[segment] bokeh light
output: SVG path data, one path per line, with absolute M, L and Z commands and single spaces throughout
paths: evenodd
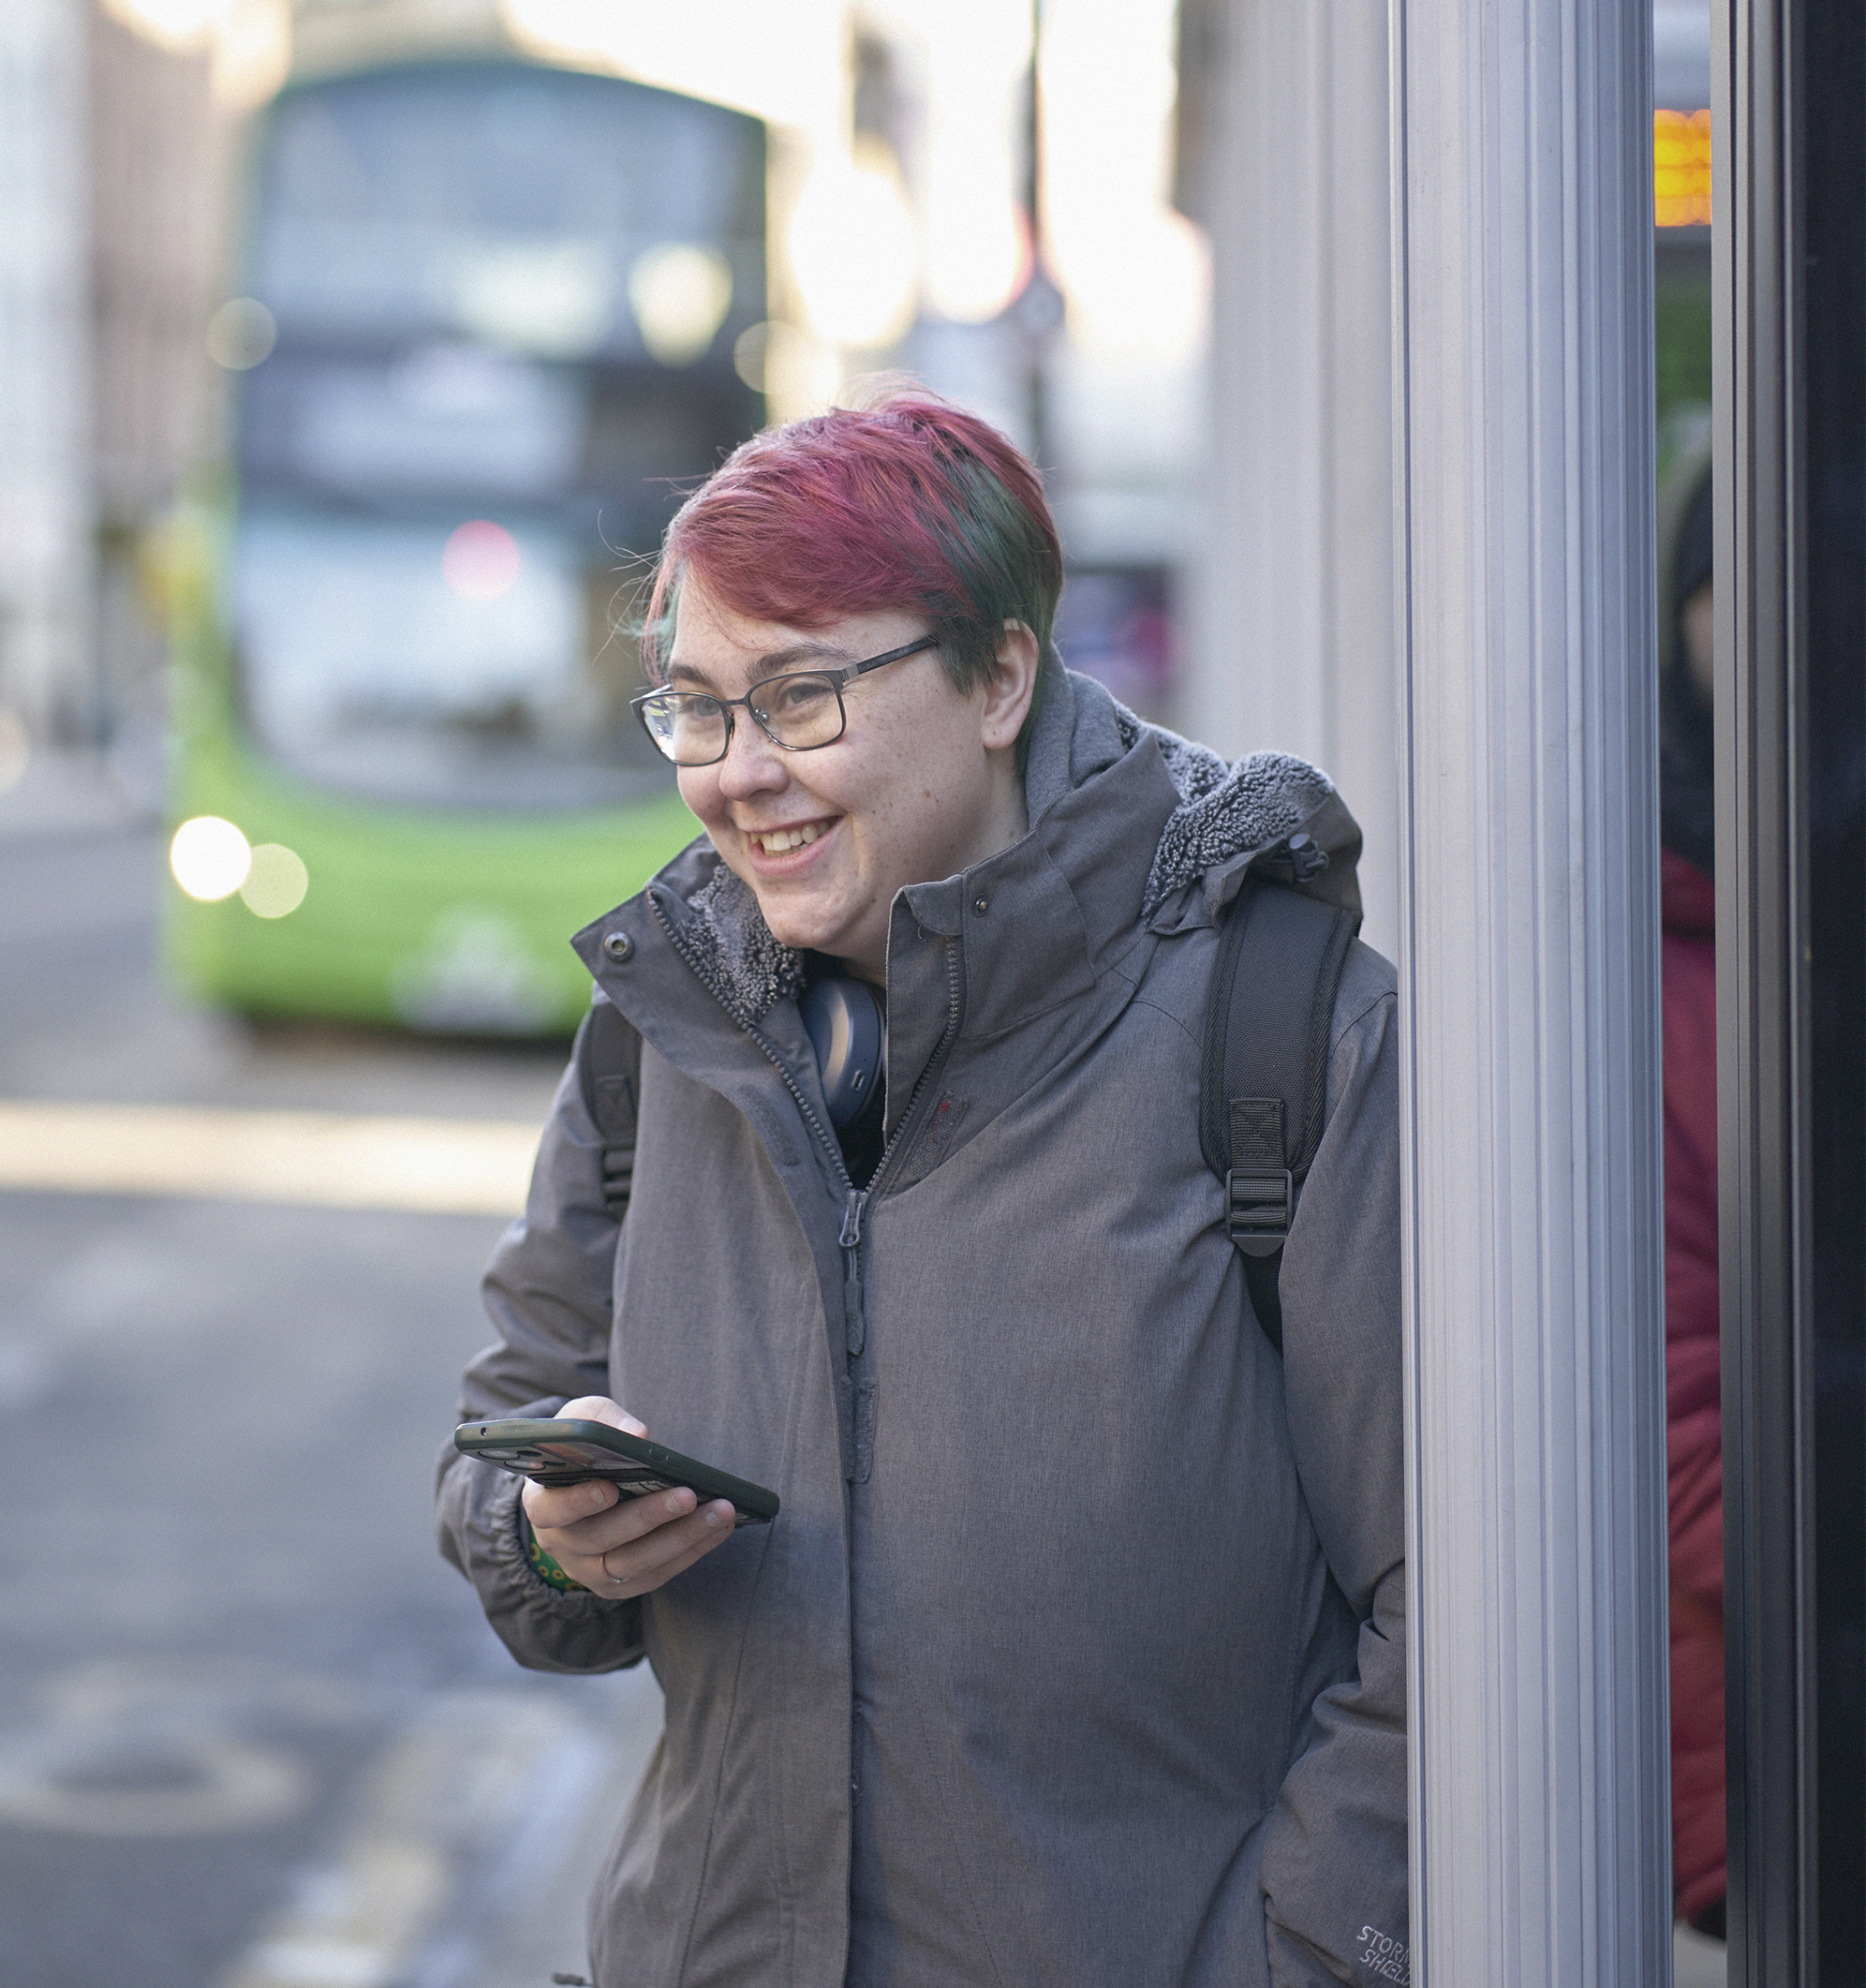
M 481 249 L 465 260 L 454 275 L 454 309 L 463 327 L 495 347 L 544 358 L 570 360 L 586 356 L 600 346 L 615 321 L 617 299 L 614 268 L 600 246 L 571 241 Z
M 234 823 L 215 816 L 201 816 L 184 822 L 176 830 L 170 847 L 170 865 L 176 882 L 185 893 L 200 901 L 216 901 L 231 896 L 244 882 L 251 868 L 253 853 L 245 836 Z
M 926 122 L 916 140 L 916 182 L 923 236 L 925 298 L 932 312 L 951 321 L 976 323 L 993 319 L 1019 293 L 1030 271 L 1030 238 L 1022 205 L 1031 11 L 996 0 L 895 0 L 918 33 L 926 63 Z
M 690 0 L 497 0 L 500 23 L 520 48 L 537 55 L 603 67 L 649 84 L 703 96 L 822 138 L 846 128 L 848 107 L 843 66 L 848 34 L 847 0 L 709 0 L 702 7 Z
M 799 197 L 789 229 L 791 265 L 810 325 L 822 336 L 842 346 L 870 349 L 889 347 L 904 334 L 911 322 L 916 300 L 919 258 L 916 229 L 890 156 L 883 145 L 870 142 L 852 157 L 830 152 L 820 157 Z
M 1046 261 L 1066 295 L 1072 341 L 1088 352 L 1153 366 L 1183 366 L 1196 359 L 1208 324 L 1209 249 L 1202 231 L 1169 205 L 1175 76 L 1173 0 L 1046 0 L 1043 57 Z
M 238 297 L 221 305 L 209 321 L 206 343 L 210 357 L 224 369 L 243 372 L 258 365 L 270 355 L 276 342 L 276 323 L 270 310 L 255 298 Z
M 508 592 L 518 578 L 523 559 L 517 542 L 508 530 L 494 522 L 477 518 L 461 525 L 448 537 L 441 556 L 442 576 L 449 588 L 460 598 L 480 602 L 494 600 Z
M 286 80 L 291 62 L 292 0 L 102 0 L 103 10 L 141 37 L 160 47 L 185 55 L 207 52 L 214 96 L 231 110 L 251 110 L 274 95 Z
M 213 45 L 212 85 L 215 98 L 230 109 L 242 111 L 259 107 L 277 92 L 289 78 L 292 59 L 293 0 L 222 0 Z
M 816 409 L 830 404 L 840 381 L 840 361 L 837 349 L 825 341 L 782 321 L 766 320 L 748 327 L 733 344 L 734 370 L 749 388 L 772 397 L 782 407 Z
M 629 301 L 649 355 L 663 365 L 678 367 L 691 364 L 707 351 L 730 307 L 733 286 L 732 270 L 724 256 L 712 246 L 669 242 L 645 250 L 632 264 L 629 280 Z
M 252 848 L 249 870 L 239 887 L 240 898 L 257 916 L 266 919 L 281 918 L 295 911 L 304 900 L 308 888 L 308 871 L 302 858 L 289 847 L 275 843 L 264 843 Z
M 105 11 L 124 24 L 160 46 L 185 52 L 198 46 L 219 22 L 226 10 L 226 0 L 104 0 Z

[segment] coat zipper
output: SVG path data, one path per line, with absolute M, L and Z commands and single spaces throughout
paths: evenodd
M 945 1029 L 911 1094 L 908 1105 L 884 1148 L 867 1190 L 854 1187 L 838 1142 L 825 1128 L 778 1052 L 755 1026 L 741 1020 L 719 987 L 684 944 L 653 891 L 646 893 L 650 910 L 672 947 L 732 1020 L 744 1029 L 778 1072 L 812 1133 L 831 1161 L 846 1196 L 838 1239 L 844 1261 L 845 1346 L 850 1358 L 860 1357 L 866 1343 L 866 1305 L 861 1274 L 860 1250 L 863 1224 L 871 1194 L 909 1128 L 928 1082 L 941 1065 L 956 1035 L 960 1018 L 959 981 L 952 939 L 944 942 L 950 1007 Z

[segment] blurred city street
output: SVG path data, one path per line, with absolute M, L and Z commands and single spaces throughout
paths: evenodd
M 584 1899 L 660 1724 L 652 1677 L 538 1678 L 516 1669 L 431 1540 L 430 1481 L 466 1360 L 488 1334 L 476 1288 L 543 1117 L 588 980 L 562 942 L 664 863 L 693 827 L 633 712 L 632 593 L 682 490 L 762 425 L 817 411 L 871 373 L 898 366 L 1000 424 L 1043 464 L 1072 560 L 1057 640 L 1146 717 L 1172 717 L 1181 697 L 1211 262 L 1178 163 L 1174 0 L 1050 0 L 1044 14 L 983 0 L 843 1 L 523 0 L 9 0 L 0 16 L 0 1468 L 22 1525 L 0 1557 L 0 1985 L 23 1988 L 519 1988 L 585 1972 Z
M 1358 824 L 1359 939 L 1398 963 L 1411 1697 L 1412 1945 L 1370 1922 L 1381 1980 L 1656 1982 L 1670 1922 L 1676 1988 L 1808 1979 L 1860 1988 L 1866 1408 L 1861 1253 L 1866 1019 L 1866 401 L 1861 8 L 1823 0 L 0 0 L 0 1482 L 18 1519 L 0 1547 L 0 1988 L 533 1988 L 586 1975 L 585 1901 L 660 1735 L 656 1679 L 523 1672 L 434 1543 L 430 1488 L 467 1358 L 493 1334 L 479 1298 L 591 987 L 567 937 L 644 888 L 696 833 L 654 722 L 687 567 L 659 551 L 685 498 L 758 437 L 914 384 L 994 426 L 1036 468 L 1061 542 L 1063 588 L 1039 642 L 1134 715 L 1233 760 L 1285 752 L 1320 769 Z M 800 628 L 846 584 L 745 536 L 733 558 L 794 578 Z M 1182 829 L 1212 797 L 1203 761 L 1167 751 Z M 1281 827 L 1225 890 L 1255 878 L 1311 865 Z M 861 1219 L 851 1195 L 849 1348 L 862 1357 Z
M 40 1988 L 259 1988 L 388 1981 L 460 1988 L 523 1988 L 583 1969 L 582 1905 L 588 1876 L 659 1726 L 652 1679 L 538 1679 L 516 1669 L 431 1541 L 431 1461 L 451 1427 L 459 1367 L 485 1334 L 475 1284 L 500 1217 L 15 1188 L 0 1194 L 0 1478 L 11 1507 L 36 1515 L 1 1548 L 0 1981 Z M 560 1059 L 556 1046 L 464 1046 L 316 1028 L 259 1030 L 185 1008 L 162 988 L 155 964 L 158 829 L 96 773 L 42 758 L 0 807 L 0 1097 L 491 1120 L 503 1126 L 541 1120 Z

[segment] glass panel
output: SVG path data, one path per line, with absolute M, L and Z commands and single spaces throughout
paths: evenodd
M 269 467 L 287 480 L 336 491 L 396 494 L 434 490 L 473 490 L 513 497 L 548 497 L 574 482 L 581 460 L 589 389 L 581 374 L 469 346 L 428 345 L 390 363 L 308 363 L 270 368 L 249 414 L 255 423 L 274 425 L 280 440 Z
M 705 245 L 723 257 L 735 284 L 762 293 L 762 183 L 747 171 L 748 122 L 718 109 L 607 80 L 500 66 L 470 66 L 353 79 L 289 96 L 273 118 L 271 164 L 259 200 L 249 283 L 281 324 L 301 333 L 400 340 L 452 334 L 556 357 L 643 355 L 641 333 L 628 297 L 637 259 L 664 242 Z
M 664 764 L 633 722 L 626 705 L 636 676 L 631 643 L 608 636 L 604 609 L 612 576 L 586 583 L 577 546 L 561 529 L 477 522 L 452 533 L 432 525 L 347 519 L 314 510 L 249 509 L 235 556 L 234 613 L 245 715 L 259 741 L 298 770 L 338 788 L 425 801 L 523 808 L 603 804 L 667 784 Z

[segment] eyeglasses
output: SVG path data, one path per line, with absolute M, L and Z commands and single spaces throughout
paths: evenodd
M 754 684 L 742 698 L 721 699 L 710 694 L 669 690 L 649 690 L 630 700 L 646 733 L 665 757 L 678 766 L 692 767 L 718 763 L 729 751 L 735 706 L 743 706 L 762 732 L 777 745 L 792 751 L 815 749 L 837 742 L 847 729 L 841 689 L 851 679 L 940 645 L 940 638 L 931 634 L 844 669 L 781 674 Z

